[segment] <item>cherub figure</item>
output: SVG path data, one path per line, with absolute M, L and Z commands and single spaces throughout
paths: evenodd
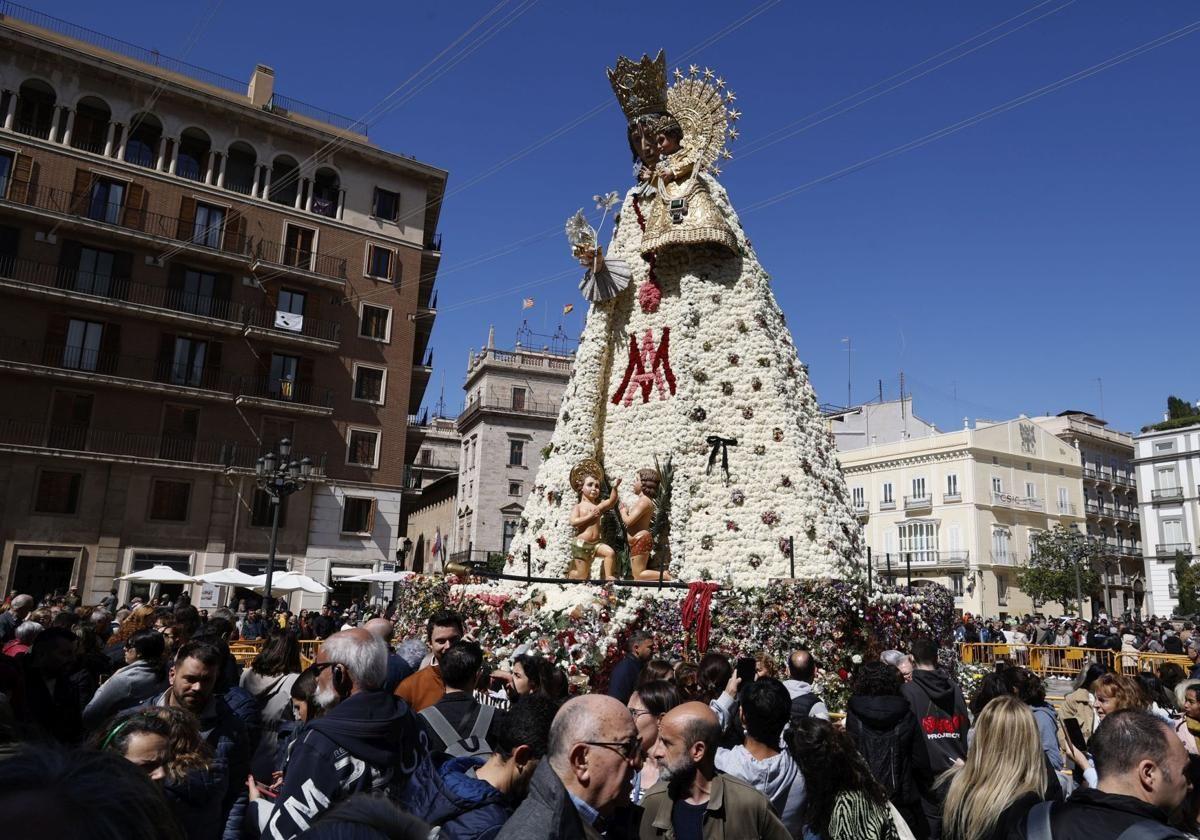
M 634 580 L 659 580 L 659 571 L 649 567 L 649 559 L 654 547 L 654 538 L 649 528 L 657 506 L 656 500 L 660 482 L 660 476 L 656 469 L 647 469 L 638 470 L 633 487 L 637 496 L 632 506 L 621 505 L 620 512 L 627 531 L 630 535 L 629 547 L 632 576 Z M 663 571 L 662 580 L 671 580 L 670 576 Z
M 600 556 L 602 563 L 602 575 L 604 579 L 615 579 L 615 553 L 611 547 L 601 541 L 601 522 L 603 515 L 616 506 L 619 501 L 618 491 L 620 479 L 615 480 L 608 499 L 600 501 L 603 472 L 598 462 L 593 459 L 585 459 L 573 468 L 571 474 L 571 485 L 579 495 L 579 501 L 571 512 L 570 523 L 576 532 L 571 548 L 571 563 L 567 577 L 573 579 L 590 579 L 592 562 L 596 556 Z

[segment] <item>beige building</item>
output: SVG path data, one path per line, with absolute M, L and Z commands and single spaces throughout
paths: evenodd
M 451 550 L 457 560 L 483 560 L 489 553 L 505 553 L 518 530 L 526 499 L 533 487 L 543 448 L 549 444 L 557 418 L 559 405 L 570 375 L 573 355 L 546 348 L 537 351 L 519 345 L 512 351 L 495 349 L 489 336 L 489 347 L 471 355 L 464 388 L 468 400 L 457 421 L 461 449 L 454 531 Z
M 1135 442 L 1130 434 L 1107 428 L 1107 422 L 1083 411 L 1065 411 L 1055 416 L 1033 418 L 1043 428 L 1076 448 L 1083 471 L 1084 510 L 1088 536 L 1102 548 L 1102 567 L 1096 570 L 1103 576 L 1105 609 L 1110 616 L 1142 609 L 1146 585 L 1142 556 L 1142 543 L 1136 472 L 1133 462 Z
M 854 508 L 858 511 L 877 580 L 889 578 L 903 584 L 910 573 L 915 587 L 930 581 L 942 584 L 954 592 L 957 609 L 987 616 L 1016 615 L 1034 611 L 1034 603 L 1016 587 L 1014 571 L 1029 560 L 1031 539 L 1059 524 L 1080 528 L 1084 525 L 1082 468 L 1077 451 L 1024 416 L 1008 422 L 977 421 L 975 428 L 920 437 L 838 453 Z M 1062 605 L 1050 603 L 1040 610 L 1061 615 Z

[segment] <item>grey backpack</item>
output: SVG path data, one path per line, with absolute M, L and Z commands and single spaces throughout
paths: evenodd
M 490 755 L 493 751 L 485 739 L 495 714 L 495 708 L 488 705 L 480 705 L 475 723 L 467 736 L 460 736 L 458 732 L 435 706 L 426 707 L 419 714 L 430 726 L 445 745 L 443 752 L 456 757 Z
M 1186 840 L 1187 836 L 1178 830 L 1164 824 L 1146 820 L 1130 826 L 1117 836 L 1115 840 Z M 1053 840 L 1050 816 L 1054 802 L 1047 801 L 1036 804 L 1029 812 L 1026 823 L 1026 840 Z

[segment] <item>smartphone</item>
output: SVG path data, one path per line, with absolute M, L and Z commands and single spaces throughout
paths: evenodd
M 1070 742 L 1079 750 L 1082 752 L 1087 752 L 1087 742 L 1085 738 L 1080 724 L 1078 720 L 1074 718 L 1064 718 L 1062 722 L 1065 731 Z
M 757 664 L 755 659 L 750 657 L 741 657 L 737 660 L 736 669 L 736 676 L 742 680 L 741 685 L 743 688 L 755 680 L 755 676 L 757 668 Z

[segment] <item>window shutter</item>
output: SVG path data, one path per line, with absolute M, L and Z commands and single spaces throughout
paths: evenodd
M 128 299 L 132 274 L 132 255 L 128 252 L 118 252 L 114 253 L 113 270 L 112 296 L 121 299 Z
M 314 361 L 310 359 L 301 357 L 298 361 L 297 374 L 297 397 L 299 401 L 314 404 L 318 404 L 316 392 L 314 385 Z
M 184 287 L 184 280 L 185 268 L 182 264 L 173 262 L 169 267 L 168 278 L 168 289 L 172 292 L 182 294 Z
M 195 231 L 196 203 L 194 197 L 185 196 L 181 199 L 176 238 L 183 241 L 192 241 Z
M 219 382 L 222 359 L 222 342 L 208 341 L 206 351 L 204 369 L 204 385 L 211 388 L 219 387 Z
M 80 255 L 80 243 L 68 240 L 64 242 L 60 252 L 59 270 L 56 284 L 58 288 L 70 289 L 75 287 L 75 283 L 78 271 Z
M 43 354 L 43 363 L 56 366 L 61 365 L 63 353 L 67 338 L 70 317 L 64 314 L 56 312 L 51 312 L 48 317 Z
M 87 214 L 89 198 L 93 181 L 93 176 L 91 172 L 83 168 L 77 168 L 72 191 L 72 206 L 75 212 L 81 214 Z
M 9 199 L 16 203 L 31 203 L 35 198 L 33 186 L 35 167 L 35 163 L 32 157 L 27 154 L 17 154 L 14 162 Z
M 124 226 L 141 231 L 144 227 L 145 216 L 144 211 L 146 200 L 146 189 L 140 184 L 135 182 L 129 184 L 124 215 Z
M 213 293 L 213 297 L 218 300 L 229 301 L 232 296 L 232 275 L 225 273 L 221 273 L 214 276 Z
M 120 325 L 113 323 L 105 323 L 102 329 L 100 352 L 100 358 L 98 368 L 102 373 L 113 373 L 117 371 L 120 348 Z
M 248 253 L 245 234 L 246 224 L 244 216 L 235 209 L 226 220 L 223 241 L 223 250 L 234 253 L 243 254 Z
M 160 341 L 157 364 L 156 379 L 160 381 L 169 381 L 174 357 L 175 334 L 163 332 L 160 337 Z

